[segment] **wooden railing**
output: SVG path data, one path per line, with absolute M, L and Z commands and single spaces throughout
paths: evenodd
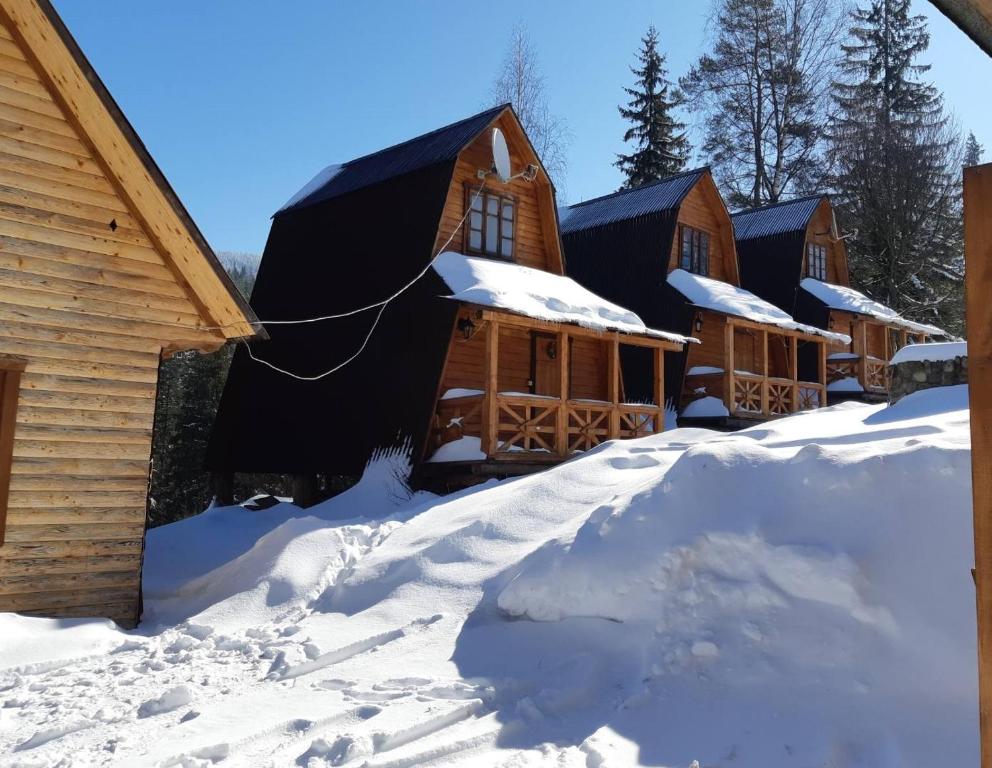
M 643 437 L 663 430 L 663 410 L 651 404 L 626 404 L 592 400 L 568 400 L 534 395 L 500 393 L 495 396 L 496 415 L 494 448 L 491 457 L 520 459 L 559 458 L 591 449 L 608 440 Z M 438 404 L 434 425 L 434 448 L 464 436 L 484 436 L 483 422 L 486 412 L 486 398 L 482 394 L 442 400 Z
M 769 417 L 783 416 L 800 411 L 819 407 L 826 402 L 826 390 L 824 386 L 815 382 L 795 381 L 787 378 L 767 377 L 735 371 L 733 379 L 733 406 L 731 410 L 735 415 Z
M 889 385 L 889 372 L 887 363 L 879 358 L 869 356 L 832 359 L 827 359 L 827 376 L 828 384 L 851 378 L 856 379 L 864 390 L 874 392 L 887 392 Z

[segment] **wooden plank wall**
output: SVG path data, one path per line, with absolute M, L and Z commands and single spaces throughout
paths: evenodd
M 806 242 L 825 246 L 827 250 L 827 282 L 844 286 L 850 285 L 847 257 L 844 241 L 834 239 L 832 231 L 833 220 L 831 207 L 829 201 L 824 200 L 820 204 L 807 226 Z M 807 254 L 804 246 L 803 260 L 801 276 L 805 277 L 807 273 Z
M 505 184 L 492 174 L 486 180 L 487 189 L 516 197 L 514 261 L 522 265 L 562 275 L 559 263 L 557 248 L 557 231 L 553 213 L 549 219 L 550 209 L 554 202 L 548 182 L 540 177 L 533 182 L 517 179 Z M 437 243 L 438 248 L 452 235 L 465 213 L 466 198 L 465 185 L 478 186 L 477 170 L 490 168 L 492 164 L 491 132 L 486 130 L 462 152 L 456 165 L 441 221 Z M 529 164 L 538 160 L 526 150 L 517 136 L 518 132 L 509 116 L 500 119 L 500 126 L 508 140 L 512 169 L 516 174 Z M 455 235 L 447 249 L 465 253 L 464 226 Z
M 704 178 L 692 188 L 683 201 L 678 214 L 678 223 L 690 226 L 710 234 L 709 277 L 738 285 L 737 272 L 734 261 L 736 257 L 733 247 L 732 224 L 718 200 L 714 199 L 713 191 L 704 186 L 708 183 Z M 668 272 L 679 268 L 680 256 L 680 235 L 677 227 L 673 240 Z
M 687 345 L 688 355 L 686 371 L 698 366 L 725 368 L 726 364 L 725 345 L 725 329 L 726 321 L 723 315 L 706 311 L 699 311 L 702 322 L 701 330 L 692 332 L 693 337 L 699 339 L 701 343 Z
M 0 26 L 0 353 L 26 360 L 15 432 L 6 540 L 0 550 L 0 611 L 68 615 L 104 615 L 128 623 L 136 618 L 155 395 L 161 348 L 184 339 L 205 347 L 221 340 L 219 335 L 176 328 L 199 323 L 200 312 L 111 182 L 86 139 L 67 118 L 38 71 L 4 27 Z
M 484 367 L 487 328 L 482 328 L 467 341 L 456 328 L 450 342 L 445 370 L 439 394 L 455 388 L 484 389 L 485 374 Z M 572 337 L 571 342 L 570 368 L 572 384 L 571 398 L 607 399 L 606 351 L 608 342 L 585 337 Z M 498 384 L 500 391 L 528 392 L 530 388 L 531 342 L 530 333 L 522 329 L 505 327 L 500 330 Z M 458 318 L 468 318 L 469 312 L 463 309 Z

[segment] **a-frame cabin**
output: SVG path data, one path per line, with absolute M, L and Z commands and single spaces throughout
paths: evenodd
M 848 338 L 796 322 L 790 315 L 741 288 L 731 218 L 707 167 L 567 207 L 560 212 L 562 236 L 569 274 L 586 287 L 637 312 L 649 325 L 671 329 L 702 342 L 688 347 L 669 367 L 668 391 L 679 407 L 679 424 L 693 423 L 732 428 L 825 404 L 825 354 L 827 342 L 846 343 Z M 628 353 L 623 361 L 625 375 L 639 382 L 645 361 L 636 353 Z M 815 375 L 801 377 L 798 359 L 809 353 L 822 363 Z
M 947 336 L 940 328 L 908 319 L 850 287 L 850 273 L 844 239 L 839 236 L 830 199 L 825 195 L 814 195 L 759 208 L 736 212 L 733 216 L 743 286 L 803 322 L 817 327 L 847 334 L 851 340 L 848 344 L 832 343 L 828 348 L 827 381 L 831 399 L 882 400 L 888 393 L 888 362 L 898 349 L 910 342 L 921 343 L 934 336 Z M 813 360 L 802 360 L 800 369 L 813 367 Z
M 253 336 L 255 318 L 162 175 L 47 0 L 0 0 L 0 610 L 52 616 L 104 616 L 132 626 L 141 614 L 140 586 L 150 456 L 160 358 L 181 349 L 215 350 L 229 339 Z
M 250 303 L 265 321 L 317 317 L 375 305 L 352 316 L 304 325 L 268 325 L 272 341 L 254 346 L 254 356 L 288 372 L 314 378 L 345 362 L 340 369 L 309 382 L 280 373 L 239 350 L 234 359 L 211 441 L 208 464 L 217 473 L 278 472 L 300 476 L 360 474 L 371 456 L 395 450 L 410 458 L 414 483 L 440 487 L 534 470 L 608 439 L 648 434 L 663 429 L 663 351 L 681 349 L 683 338 L 650 330 L 636 315 L 603 300 L 564 277 L 553 187 L 511 107 L 503 105 L 395 146 L 323 171 L 275 215 Z M 654 361 L 639 385 L 651 395 L 635 403 L 629 397 L 617 363 L 619 345 L 641 346 Z M 493 171 L 493 130 L 499 128 L 507 141 L 514 178 L 503 181 Z M 382 300 L 399 292 L 377 319 Z

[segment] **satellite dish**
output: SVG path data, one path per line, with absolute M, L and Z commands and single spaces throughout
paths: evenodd
M 510 159 L 508 147 L 504 136 L 502 132 L 499 128 L 494 128 L 492 134 L 492 141 L 493 163 L 495 170 L 501 181 L 505 183 L 510 179 L 511 175 Z

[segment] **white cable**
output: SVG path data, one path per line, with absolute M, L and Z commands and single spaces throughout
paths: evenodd
M 282 325 L 312 323 L 351 316 L 378 307 L 379 309 L 374 321 L 360 347 L 351 357 L 334 367 L 314 376 L 302 376 L 281 368 L 268 361 L 256 357 L 248 342 L 241 342 L 247 350 L 249 356 L 253 361 L 262 364 L 279 373 L 301 381 L 317 381 L 342 369 L 356 359 L 366 348 L 387 306 L 411 287 L 425 275 L 433 265 L 439 255 L 445 251 L 470 214 L 476 201 L 482 193 L 485 187 L 484 180 L 466 208 L 465 213 L 443 245 L 436 252 L 421 271 L 409 282 L 385 300 L 361 308 L 338 314 L 300 320 L 274 321 L 253 321 L 252 324 L 269 325 Z

